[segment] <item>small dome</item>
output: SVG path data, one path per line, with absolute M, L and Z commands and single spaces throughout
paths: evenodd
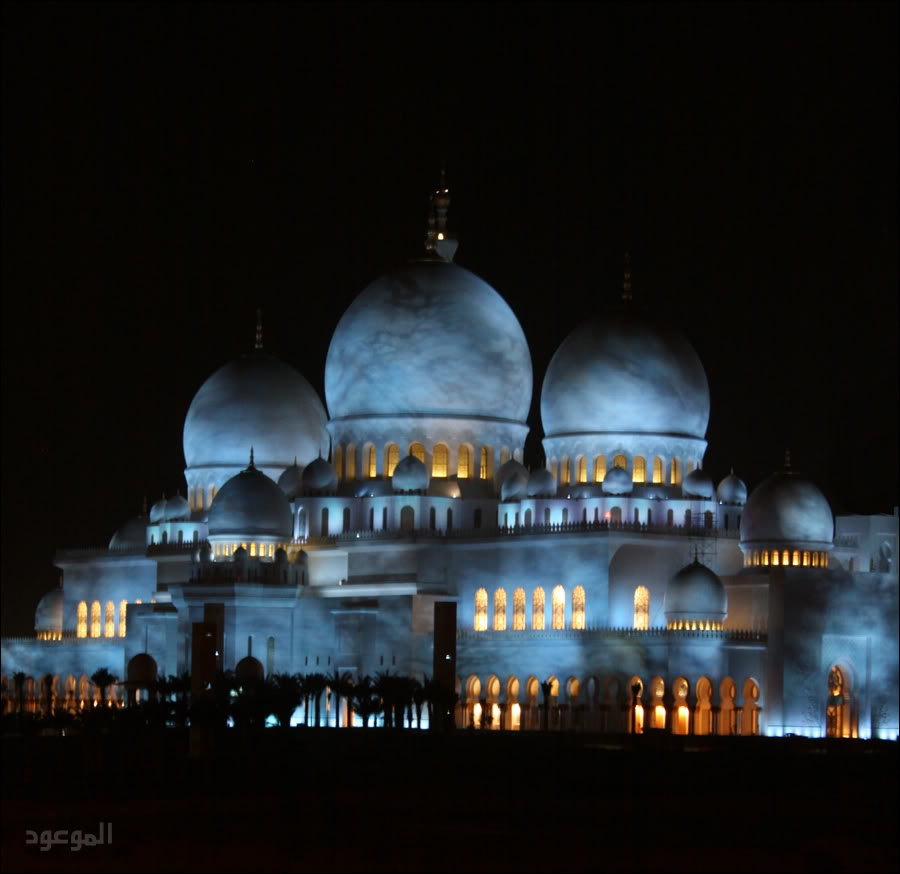
M 254 467 L 250 467 L 227 481 L 219 491 L 209 513 L 209 536 L 242 536 L 246 537 L 269 536 L 287 539 L 291 537 L 293 528 L 291 511 L 286 497 L 274 481 Z
M 502 482 L 500 493 L 501 501 L 510 501 L 519 500 L 526 496 L 529 481 L 526 473 L 516 470 L 509 473 Z
M 727 615 L 727 593 L 719 577 L 711 570 L 696 560 L 676 573 L 667 586 L 664 599 L 664 611 L 667 622 L 680 619 L 691 620 L 699 620 L 724 621 Z
M 295 457 L 293 465 L 284 470 L 278 480 L 278 485 L 282 490 L 288 499 L 291 500 L 303 491 L 303 474 L 304 468 L 298 465 Z
M 35 612 L 35 631 L 54 631 L 58 632 L 62 631 L 63 611 L 63 591 L 60 587 L 47 593 L 40 599 Z
M 276 550 L 274 558 L 276 564 L 280 565 L 287 563 L 288 558 L 286 550 L 282 547 L 280 547 Z
M 141 653 L 134 656 L 129 662 L 127 666 L 127 683 L 140 687 L 156 687 L 158 671 L 156 662 L 151 655 L 145 653 Z
M 147 546 L 147 531 L 148 519 L 147 515 L 143 514 L 127 521 L 115 532 L 110 541 L 109 550 L 134 550 L 138 549 L 145 550 Z
M 697 468 L 686 475 L 683 481 L 682 490 L 684 496 L 688 496 L 706 499 L 713 499 L 715 492 L 713 482 L 709 476 L 701 469 Z
M 831 547 L 833 542 L 834 526 L 833 516 L 827 499 L 813 483 L 796 473 L 787 470 L 772 474 L 757 487 L 749 497 L 742 515 L 740 529 L 741 543 L 763 546 L 768 545 L 792 545 L 816 548 Z
M 429 480 L 428 473 L 424 463 L 414 456 L 408 455 L 401 460 L 395 467 L 392 478 L 392 486 L 395 491 L 407 492 L 416 491 L 423 491 L 427 489 Z
M 500 492 L 503 482 L 514 473 L 518 472 L 522 473 L 527 481 L 529 476 L 527 469 L 518 461 L 514 459 L 509 459 L 500 466 L 496 471 L 493 478 L 495 489 Z
M 551 472 L 543 468 L 531 472 L 529 477 L 527 487 L 527 497 L 548 496 L 555 496 L 557 492 L 557 483 Z
M 157 524 L 165 520 L 166 507 L 167 501 L 164 494 L 163 494 L 162 498 L 152 505 L 149 516 L 150 524 Z
M 626 495 L 631 493 L 633 489 L 633 481 L 632 477 L 627 470 L 621 467 L 613 466 L 606 474 L 602 483 L 602 489 L 604 494 L 613 495 Z
M 232 553 L 232 559 L 234 563 L 242 564 L 246 565 L 248 558 L 248 553 L 245 547 L 240 546 Z
M 187 519 L 191 513 L 188 501 L 178 493 L 174 498 L 169 499 L 165 504 L 164 521 L 174 521 Z
M 235 675 L 237 680 L 242 683 L 247 683 L 262 682 L 264 678 L 264 670 L 260 661 L 251 656 L 245 656 L 236 664 L 235 671 Z
M 306 493 L 329 493 L 335 491 L 337 484 L 337 475 L 334 466 L 320 456 L 304 468 L 302 475 L 302 490 Z
M 731 505 L 744 505 L 747 500 L 748 491 L 745 483 L 735 475 L 732 469 L 730 474 L 719 483 L 717 490 L 717 495 L 718 499 L 722 504 Z

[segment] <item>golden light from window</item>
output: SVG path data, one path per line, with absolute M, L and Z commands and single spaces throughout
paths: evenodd
M 572 628 L 578 630 L 583 630 L 585 627 L 585 590 L 581 585 L 577 585 L 573 591 Z
M 645 459 L 640 456 L 635 456 L 633 460 L 633 483 L 644 483 L 646 478 L 646 468 Z
M 87 638 L 87 606 L 85 601 L 81 601 L 78 605 L 77 610 L 77 617 L 76 636 L 79 638 Z
M 423 463 L 425 462 L 425 452 L 423 444 L 414 441 L 409 448 L 409 454 L 416 458 Z
M 338 481 L 342 481 L 344 477 L 343 460 L 343 446 L 337 446 L 334 453 L 334 463 Z
M 475 608 L 474 631 L 487 631 L 487 591 L 483 588 L 479 588 L 476 593 L 475 598 Z
M 772 550 L 772 566 L 778 566 L 780 557 L 778 550 Z
M 558 464 L 556 460 L 557 459 L 553 459 L 551 465 L 551 472 L 554 479 L 558 482 Z
M 115 636 L 115 605 L 113 601 L 108 601 L 105 608 L 104 636 L 110 638 Z
M 514 590 L 514 603 L 513 608 L 514 612 L 513 619 L 513 630 L 525 630 L 525 590 L 521 587 Z
M 586 457 L 580 456 L 577 462 L 577 481 L 580 483 L 587 483 L 587 474 Z
M 792 558 L 792 566 L 800 566 L 800 554 L 798 550 L 794 550 Z
M 367 472 L 368 478 L 375 478 L 377 474 L 377 459 L 375 447 L 373 445 L 368 447 Z
M 689 724 L 689 712 L 687 707 L 681 704 L 678 709 L 679 734 L 686 735 L 688 734 Z
M 600 483 L 604 480 L 606 471 L 606 462 L 605 455 L 601 455 L 594 458 L 594 481 Z
M 681 460 L 678 458 L 672 458 L 671 465 L 670 484 L 675 485 L 681 484 L 682 478 L 682 469 Z
M 810 556 L 809 551 L 803 551 L 803 556 L 802 565 L 805 567 L 809 566 L 810 562 Z
M 545 625 L 544 611 L 545 609 L 545 593 L 543 588 L 539 586 L 533 591 L 532 626 L 532 630 L 545 630 Z
M 464 445 L 460 445 L 458 451 L 458 460 L 457 475 L 458 479 L 465 479 L 469 477 L 470 461 L 470 456 L 468 447 Z
M 354 444 L 347 445 L 345 456 L 345 476 L 347 480 L 356 480 L 356 448 Z
M 387 477 L 391 477 L 399 460 L 399 447 L 395 444 L 390 444 L 386 449 L 386 461 L 385 465 Z
M 647 588 L 643 586 L 639 586 L 635 589 L 633 598 L 634 608 L 634 629 L 639 630 L 649 630 L 649 592 Z
M 256 554 L 256 542 L 251 542 L 250 545 L 250 556 L 255 558 Z
M 823 552 L 822 555 L 822 561 L 823 564 L 827 569 L 828 565 L 828 557 L 827 553 Z
M 666 715 L 665 707 L 661 705 L 656 705 L 655 710 L 655 720 L 654 727 L 659 728 L 664 728 Z
M 126 625 L 127 603 L 127 599 L 120 600 L 119 611 L 119 637 L 126 637 Z
M 664 476 L 663 461 L 659 456 L 654 459 L 653 474 L 653 484 L 662 484 Z
M 91 608 L 91 627 L 90 636 L 93 638 L 97 638 L 101 636 L 101 606 L 99 601 L 93 601 Z
M 753 554 L 753 565 L 755 566 L 759 566 L 760 561 L 760 557 L 759 552 L 757 549 Z
M 495 591 L 494 600 L 494 613 L 493 630 L 500 631 L 506 630 L 506 594 L 505 589 L 501 587 Z
M 690 474 L 694 469 L 694 464 L 693 460 L 688 460 L 686 464 L 685 473 Z
M 623 469 L 627 469 L 627 462 L 625 456 L 622 454 L 618 454 L 614 457 L 613 466 L 615 467 L 619 467 Z
M 442 232 L 438 232 L 437 237 L 438 240 L 440 241 L 444 240 L 444 235 Z
M 519 730 L 521 725 L 521 706 L 517 703 L 513 703 L 511 709 L 511 730 Z
M 476 702 L 473 707 L 473 718 L 474 724 L 477 728 L 481 728 L 482 716 L 482 705 L 478 702 Z
M 641 734 L 643 730 L 644 709 L 640 702 L 635 705 L 635 717 L 634 721 L 635 725 L 635 733 Z
M 269 545 L 268 543 L 268 557 L 273 559 L 274 555 L 274 544 L 270 543 Z
M 432 466 L 432 477 L 443 478 L 448 476 L 448 469 L 449 455 L 448 448 L 442 444 L 438 444 L 434 446 Z
M 554 587 L 552 594 L 552 629 L 565 629 L 565 589 L 559 584 Z
M 479 479 L 486 479 L 488 475 L 488 465 L 487 448 L 482 446 L 480 453 L 480 464 Z
M 204 495 L 203 486 L 198 486 L 196 492 L 196 510 L 201 511 L 204 509 Z
M 560 471 L 561 480 L 562 484 L 570 484 L 570 462 L 568 457 L 565 457 L 561 460 Z

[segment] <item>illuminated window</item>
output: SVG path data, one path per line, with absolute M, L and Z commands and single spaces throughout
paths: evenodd
M 110 638 L 115 636 L 115 605 L 113 601 L 108 601 L 105 608 L 104 636 Z
M 827 553 L 823 552 L 821 558 L 821 566 L 822 566 L 826 568 L 828 567 L 828 557 Z
M 81 601 L 78 605 L 77 610 L 77 619 L 76 636 L 79 638 L 83 638 L 87 637 L 87 606 L 85 601 Z
M 587 483 L 587 472 L 586 459 L 583 455 L 577 458 L 577 469 L 576 474 L 578 483 Z
M 543 587 L 537 587 L 533 593 L 532 622 L 532 630 L 544 630 L 545 626 L 544 612 L 545 606 L 545 595 Z
M 391 477 L 399 460 L 399 447 L 395 444 L 389 444 L 385 450 L 385 474 L 387 477 Z
M 675 485 L 681 484 L 682 478 L 682 469 L 681 460 L 678 458 L 673 458 L 671 462 L 670 475 L 670 484 Z
M 274 558 L 275 546 L 274 544 L 270 543 L 268 546 L 268 557 L 270 558 Z
M 763 550 L 762 555 L 762 566 L 768 566 L 769 562 L 769 554 L 767 550 Z
M 484 447 L 482 447 L 480 453 L 480 463 L 479 478 L 486 479 L 488 475 L 487 468 L 487 449 Z
M 506 593 L 504 588 L 499 588 L 495 591 L 494 600 L 494 614 L 493 629 L 499 631 L 506 630 Z
M 348 480 L 356 480 L 356 449 L 354 444 L 347 445 L 345 456 L 345 478 Z
M 250 545 L 250 553 L 249 553 L 251 557 L 255 557 L 256 555 L 256 542 L 251 542 Z
M 204 504 L 203 487 L 199 486 L 196 490 L 196 502 L 195 509 L 201 512 L 204 508 Z
M 565 625 L 565 592 L 562 585 L 556 585 L 552 592 L 552 629 L 564 629 Z
M 377 474 L 377 456 L 375 446 L 369 446 L 368 451 L 367 469 L 368 473 L 368 478 L 375 478 Z
M 663 483 L 664 473 L 663 460 L 659 457 L 654 458 L 653 475 L 653 484 L 659 484 Z
M 334 453 L 334 464 L 336 469 L 338 481 L 342 481 L 344 477 L 343 460 L 343 446 L 337 446 Z
M 487 591 L 483 588 L 479 588 L 475 595 L 475 610 L 474 631 L 483 631 L 487 630 Z
M 646 463 L 644 458 L 640 456 L 635 456 L 633 460 L 633 483 L 644 483 L 646 479 Z
M 754 551 L 753 556 L 753 565 L 755 566 L 759 566 L 759 559 L 760 561 L 759 551 Z
M 468 447 L 461 445 L 458 450 L 458 464 L 457 477 L 460 479 L 464 479 L 469 477 L 470 462 L 470 455 Z
M 126 624 L 127 600 L 124 599 L 120 601 L 119 610 L 119 637 L 126 637 Z
M 578 630 L 583 630 L 585 627 L 585 590 L 581 585 L 575 587 L 573 592 L 572 607 L 572 628 Z
M 606 462 L 605 455 L 595 456 L 594 463 L 594 481 L 599 483 L 604 480 L 606 471 Z
M 448 476 L 448 458 L 449 454 L 448 449 L 444 444 L 438 444 L 434 447 L 432 467 L 432 476 L 441 478 Z
M 792 566 L 800 566 L 800 554 L 798 550 L 794 550 L 792 557 Z
M 782 554 L 782 564 L 785 566 L 789 565 L 790 561 L 790 555 L 788 550 L 784 550 Z
M 195 508 L 195 487 L 189 487 L 188 492 L 188 497 L 189 507 L 192 512 Z
M 523 588 L 517 588 L 514 592 L 514 603 L 513 630 L 525 630 L 525 592 Z
M 416 458 L 423 463 L 425 462 L 425 452 L 423 444 L 417 442 L 410 444 L 409 450 L 409 454 Z
M 101 606 L 99 601 L 93 601 L 91 608 L 91 627 L 90 636 L 93 638 L 97 638 L 101 636 Z
M 562 459 L 560 471 L 561 481 L 564 484 L 571 484 L 570 472 L 570 460 L 567 456 Z
M 810 563 L 810 555 L 809 551 L 803 551 L 803 555 L 802 564 L 804 567 L 808 567 Z
M 638 630 L 649 630 L 649 592 L 647 588 L 643 586 L 638 586 L 634 592 L 634 628 Z
M 772 566 L 779 566 L 779 554 L 778 550 L 772 550 Z
M 623 454 L 619 454 L 614 457 L 613 466 L 615 467 L 619 467 L 623 469 L 627 469 L 627 464 L 625 456 Z

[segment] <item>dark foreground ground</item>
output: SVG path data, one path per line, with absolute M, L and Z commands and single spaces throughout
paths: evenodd
M 186 735 L 175 732 L 129 740 L 97 737 L 3 738 L 2 870 L 152 871 L 241 870 L 415 871 L 424 870 L 495 871 L 898 871 L 897 743 L 750 738 L 700 740 L 671 738 L 614 738 L 609 736 L 464 732 L 448 737 L 410 731 L 294 729 L 286 736 L 275 729 L 250 742 L 229 730 L 211 757 L 188 757 Z M 100 820 L 113 823 L 113 844 L 72 851 L 65 843 L 44 852 L 25 843 L 25 830 L 80 830 L 97 834 Z

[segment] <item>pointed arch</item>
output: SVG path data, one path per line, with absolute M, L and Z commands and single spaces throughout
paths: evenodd
M 565 629 L 565 607 L 566 599 L 565 590 L 561 584 L 558 584 L 553 588 L 551 597 L 552 601 L 552 629 Z
M 545 630 L 545 593 L 543 587 L 539 586 L 533 591 L 532 606 L 532 630 Z
M 585 591 L 582 585 L 578 585 L 573 589 L 572 604 L 572 628 L 578 630 L 584 630 L 585 626 Z
M 126 637 L 126 625 L 127 603 L 127 599 L 121 599 L 119 606 L 119 637 Z
M 664 480 L 664 464 L 661 457 L 658 456 L 654 458 L 652 481 L 655 484 L 662 484 Z
M 91 622 L 90 637 L 95 638 L 99 638 L 101 635 L 101 606 L 100 602 L 95 600 L 91 606 Z
M 515 589 L 513 597 L 513 630 L 525 630 L 525 589 L 520 587 Z
M 105 637 L 110 638 L 115 636 L 115 616 L 116 612 L 114 602 L 110 600 L 106 603 L 105 610 L 104 633 Z
M 445 444 L 439 443 L 433 447 L 432 470 L 432 477 L 437 478 L 444 478 L 448 476 L 449 472 L 449 452 L 448 448 Z
M 594 482 L 598 483 L 602 483 L 605 478 L 606 470 L 606 459 L 605 455 L 597 455 L 594 460 Z
M 466 479 L 470 477 L 471 463 L 471 452 L 469 446 L 462 444 L 458 447 L 457 466 L 457 479 Z
M 650 598 L 648 589 L 642 585 L 637 587 L 634 591 L 633 604 L 634 602 L 634 614 L 633 627 L 637 630 L 649 630 L 649 614 Z
M 76 637 L 81 638 L 87 638 L 87 605 L 85 601 L 80 601 L 77 607 Z
M 494 613 L 493 630 L 500 631 L 506 630 L 506 592 L 504 587 L 498 587 L 495 592 L 494 597 Z
M 394 469 L 399 461 L 399 446 L 395 443 L 390 443 L 386 445 L 384 452 L 384 474 L 387 479 L 393 475 Z
M 425 449 L 423 444 L 419 442 L 413 442 L 409 445 L 408 454 L 416 458 L 423 463 L 425 463 Z
M 633 483 L 644 483 L 646 479 L 646 464 L 645 459 L 641 456 L 634 456 L 633 461 Z
M 477 590 L 475 594 L 475 608 L 474 631 L 487 631 L 487 591 L 482 587 Z

